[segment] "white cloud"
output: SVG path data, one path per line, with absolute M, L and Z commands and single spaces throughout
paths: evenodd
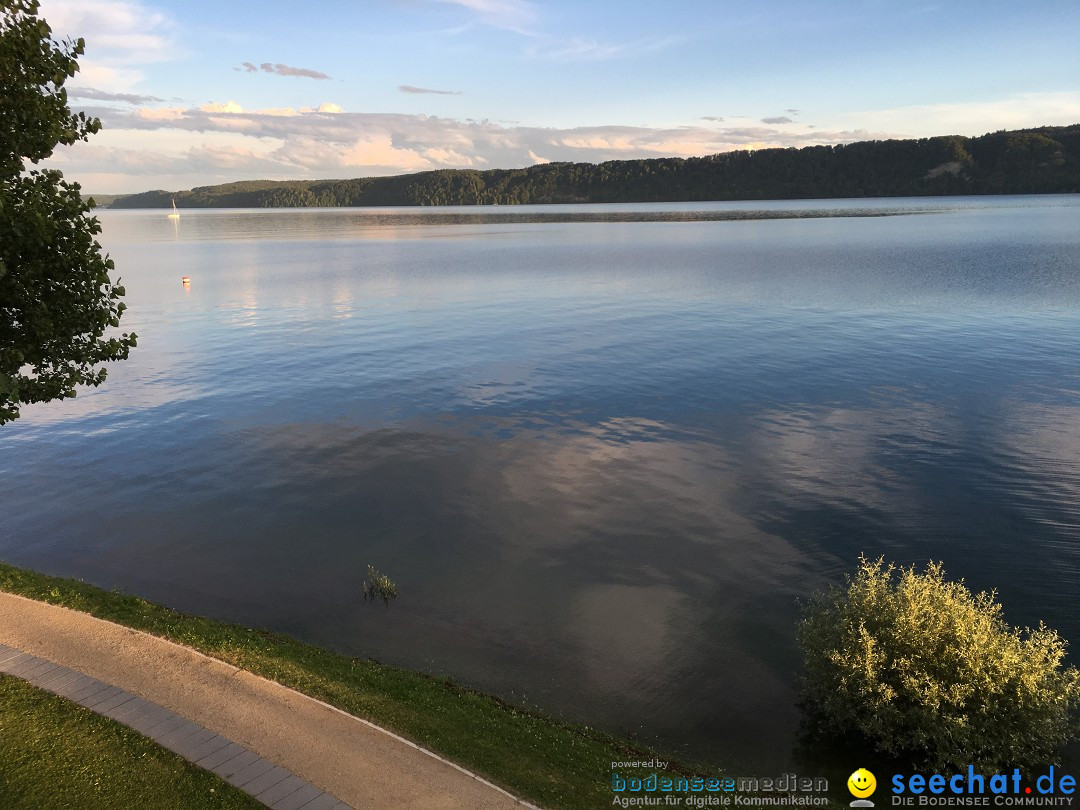
M 254 121 L 247 118 L 233 117 L 226 117 L 224 115 L 209 117 L 208 122 L 220 132 L 247 133 L 257 134 L 258 129 L 258 124 Z
M 596 40 L 579 37 L 573 37 L 568 41 L 530 49 L 530 55 L 540 56 L 558 61 L 600 61 L 613 58 L 621 55 L 626 51 L 627 45 L 603 43 Z
M 236 171 L 249 172 L 259 172 L 274 166 L 277 161 L 266 152 L 244 145 L 220 144 L 203 144 L 190 148 L 184 158 L 185 162 L 200 164 L 206 168 L 231 174 Z
M 302 106 L 299 110 L 300 113 L 312 113 L 335 114 L 344 112 L 344 110 L 340 105 L 330 102 L 326 102 L 316 108 L 308 106 Z
M 897 137 L 922 137 L 950 134 L 973 136 L 1003 129 L 1017 129 L 1032 126 L 1034 121 L 1039 125 L 1064 125 L 1073 124 L 1080 120 L 1080 91 L 1021 94 L 1002 99 L 979 102 L 960 102 L 949 104 L 923 105 L 848 113 L 837 117 L 841 125 L 854 125 L 898 133 Z
M 584 37 L 573 37 L 567 40 L 546 40 L 530 46 L 526 51 L 529 56 L 561 62 L 577 62 L 600 61 L 622 58 L 628 58 L 666 49 L 684 40 L 679 37 L 652 38 L 622 43 L 612 43 Z
M 231 100 L 223 104 L 212 102 L 204 105 L 199 109 L 204 112 L 225 113 L 244 113 L 243 108 L 236 102 Z
M 50 25 L 57 38 L 85 38 L 87 51 L 80 61 L 80 73 L 71 81 L 72 86 L 84 85 L 112 92 L 128 91 L 143 78 L 136 66 L 171 60 L 177 56 L 177 47 L 171 36 L 175 25 L 169 16 L 133 0 L 42 0 L 40 14 Z
M 134 117 L 151 121 L 179 121 L 183 116 L 185 110 L 177 108 L 141 108 L 133 112 Z
M 424 94 L 447 95 L 462 95 L 462 91 L 455 91 L 440 89 L 434 89 L 414 86 L 412 85 L 400 85 L 397 89 L 401 92 L 409 94 Z
M 358 140 L 343 153 L 341 165 L 345 167 L 379 167 L 394 168 L 401 167 L 408 171 L 434 168 L 429 160 L 413 150 L 396 148 L 388 134 Z
M 78 74 L 68 84 L 69 88 L 80 86 L 103 89 L 107 92 L 123 92 L 132 90 L 142 79 L 144 75 L 139 71 L 134 69 L 115 67 L 84 58 L 79 59 L 80 68 Z
M 285 76 L 310 78 L 320 80 L 326 80 L 330 78 L 327 74 L 313 69 L 291 66 L 280 63 L 275 63 L 263 62 L 259 67 L 264 72 Z M 246 61 L 243 65 L 247 72 L 252 72 L 253 65 Z
M 111 93 L 90 87 L 71 88 L 67 95 L 72 99 L 86 99 L 117 102 L 131 104 L 145 104 L 164 101 L 157 97 L 137 94 Z
M 199 112 L 216 113 L 222 113 L 232 115 L 238 115 L 242 114 L 262 116 L 293 117 L 311 112 L 330 113 L 342 112 L 342 108 L 336 104 L 328 103 L 321 105 L 318 110 L 308 107 L 302 107 L 299 111 L 291 107 L 275 108 L 264 108 L 253 110 L 246 110 L 239 104 L 233 100 L 223 103 L 211 102 L 203 105 L 199 108 Z M 217 117 L 210 120 L 226 129 L 237 129 L 234 119 Z M 258 125 L 244 119 L 238 119 L 242 124 L 241 128 L 250 129 Z M 183 110 L 170 109 L 168 119 L 176 120 L 174 113 L 179 112 L 183 115 Z M 153 112 L 165 112 L 162 110 L 157 110 Z
M 138 2 L 127 2 L 123 0 L 42 0 L 40 14 L 50 25 L 55 35 L 61 37 L 86 38 L 88 51 L 107 53 L 113 58 L 142 63 L 167 60 L 169 56 L 165 53 L 172 45 L 167 33 L 174 25 L 166 14 L 148 8 Z
M 479 22 L 489 25 L 523 34 L 532 34 L 540 16 L 534 5 L 526 0 L 437 0 L 442 3 L 462 6 L 474 12 Z

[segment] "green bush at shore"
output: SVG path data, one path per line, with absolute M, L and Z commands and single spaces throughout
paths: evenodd
M 986 769 L 1047 764 L 1079 730 L 1073 714 L 1080 704 L 1080 671 L 1063 665 L 1066 644 L 1056 632 L 1040 624 L 1036 630 L 1012 628 L 1001 617 L 1002 608 L 992 592 L 974 595 L 960 582 L 946 582 L 941 564 L 931 563 L 924 574 L 862 557 L 856 574 L 848 583 L 809 605 L 798 634 L 806 657 L 805 694 L 813 717 L 825 733 L 854 734 L 872 741 L 879 752 L 937 771 L 971 765 Z
M 615 761 L 647 761 L 657 757 L 656 752 L 584 726 L 562 722 L 463 687 L 451 681 L 334 653 L 275 633 L 187 615 L 133 596 L 104 590 L 78 581 L 47 576 L 0 563 L 0 590 L 64 606 L 175 641 L 312 696 L 392 730 L 472 770 L 524 798 L 552 808 L 589 808 L 611 805 L 611 763 Z M 665 773 L 670 776 L 710 775 L 711 771 L 686 767 L 672 762 Z M 651 772 L 627 769 L 623 776 L 647 777 Z

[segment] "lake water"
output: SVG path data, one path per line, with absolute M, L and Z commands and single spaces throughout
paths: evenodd
M 976 589 L 997 588 L 1013 624 L 1047 623 L 1080 642 L 1080 196 L 469 209 L 185 210 L 176 224 L 161 211 L 104 212 L 102 238 L 128 291 L 124 326 L 140 335 L 130 360 L 110 367 L 108 383 L 69 401 L 25 408 L 23 419 L 0 429 L 0 559 L 121 589 L 189 611 L 284 631 L 341 651 L 453 676 L 466 684 L 695 757 L 773 773 L 790 763 L 799 714 L 795 702 L 797 601 L 851 571 L 860 552 L 906 564 L 936 559 Z M 389 608 L 362 602 L 361 584 L 369 562 L 396 579 L 401 595 Z

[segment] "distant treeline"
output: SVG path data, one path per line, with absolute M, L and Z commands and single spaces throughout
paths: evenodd
M 440 170 L 388 177 L 307 181 L 247 181 L 176 192 L 154 191 L 111 198 L 111 208 L 169 207 L 174 198 L 178 207 L 236 207 L 401 206 L 646 202 L 1080 192 L 1080 124 L 1076 125 L 991 133 L 977 138 L 949 136 L 907 140 L 866 141 L 846 145 L 728 152 L 700 158 L 664 158 L 585 163 L 551 163 L 513 170 Z

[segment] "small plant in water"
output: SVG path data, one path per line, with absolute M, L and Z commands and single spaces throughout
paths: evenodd
M 397 593 L 397 586 L 388 576 L 380 572 L 373 566 L 369 564 L 367 578 L 363 586 L 364 599 L 374 601 L 381 598 L 388 607 L 389 599 L 396 599 Z

